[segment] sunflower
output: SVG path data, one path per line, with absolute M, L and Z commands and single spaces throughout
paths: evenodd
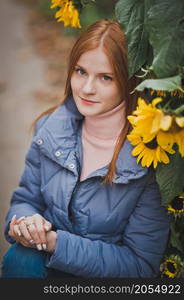
M 168 204 L 167 209 L 169 213 L 173 213 L 175 217 L 179 216 L 184 215 L 184 193 L 183 195 L 177 196 Z
M 170 278 L 180 277 L 181 273 L 183 273 L 184 271 L 184 262 L 179 255 L 173 255 L 173 254 L 166 258 L 166 260 L 161 264 L 160 268 L 161 272 L 161 277 L 165 277 Z
M 152 103 L 147 104 L 144 99 L 138 97 L 138 104 L 137 109 L 132 113 L 134 114 L 128 117 L 128 121 L 129 120 L 133 127 L 135 132 L 142 137 L 144 143 L 147 143 L 151 141 L 156 137 L 157 138 L 157 142 L 161 147 L 167 151 L 169 148 L 172 153 L 172 148 L 175 141 L 173 133 L 168 130 L 172 127 L 173 120 L 173 116 L 163 114 L 163 111 L 157 108 L 156 105 L 162 101 L 162 98 L 158 97 L 153 100 Z
M 135 147 L 132 151 L 132 155 L 134 156 L 138 156 L 137 158 L 137 162 L 138 164 L 141 159 L 141 165 L 144 167 L 148 167 L 153 163 L 154 168 L 156 168 L 158 163 L 159 162 L 163 162 L 164 164 L 168 164 L 169 162 L 169 158 L 166 152 L 173 153 L 173 149 L 172 151 L 168 146 L 167 150 L 162 148 L 157 142 L 156 138 L 147 143 L 143 143 L 143 138 L 139 135 L 133 129 L 132 131 L 127 137 L 131 144 L 135 146 Z
M 64 26 L 71 26 L 75 28 L 81 28 L 79 17 L 79 12 L 77 8 L 75 6 L 72 0 L 51 0 L 52 3 L 51 8 L 60 7 L 60 8 L 56 13 L 55 17 L 59 20 L 56 21 L 60 22 L 64 22 Z
M 156 107 L 157 104 L 162 102 L 162 98 L 158 97 L 153 99 L 152 103 L 147 104 L 144 99 L 138 97 L 138 105 L 136 109 L 133 113 L 133 115 L 128 116 L 128 120 L 129 120 L 133 127 L 134 133 L 142 137 L 142 141 L 146 144 L 150 142 L 156 138 L 157 143 L 162 149 L 171 154 L 174 154 L 173 145 L 177 144 L 179 152 L 184 157 L 184 117 L 182 116 L 170 115 L 164 114 L 164 112 Z
M 166 98 L 167 97 L 173 97 L 184 98 L 184 92 L 180 90 L 174 90 L 170 92 L 162 90 L 152 90 L 151 88 L 150 93 L 153 96 L 157 96 Z

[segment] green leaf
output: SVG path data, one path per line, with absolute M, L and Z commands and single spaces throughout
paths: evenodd
M 170 160 L 169 164 L 165 164 L 161 163 L 157 166 L 156 171 L 156 178 L 159 185 L 161 194 L 162 200 L 163 205 L 166 205 L 178 195 L 179 195 L 183 192 L 184 184 L 184 157 L 181 157 L 177 150 L 176 154 L 168 155 Z
M 145 20 L 147 13 L 147 7 L 150 1 L 140 0 L 119 0 L 115 7 L 115 15 L 119 23 L 121 23 L 123 29 L 125 33 L 127 40 L 128 51 L 129 71 L 129 75 L 130 77 L 140 69 L 146 62 L 148 57 L 150 57 L 149 51 L 148 34 L 145 29 Z
M 174 90 L 178 89 L 184 92 L 181 87 L 182 83 L 182 79 L 180 75 L 179 75 L 171 77 L 162 79 L 147 79 L 141 82 L 135 89 L 135 90 L 142 91 L 146 88 L 156 90 L 161 90 L 170 92 Z
M 145 25 L 146 29 L 149 34 L 149 41 L 153 48 L 153 53 L 154 57 L 153 62 L 151 67 L 158 78 L 170 77 L 177 74 L 179 67 L 184 65 L 184 0 L 154 0 L 154 4 L 152 6 L 149 10 Z
M 171 222 L 171 227 L 170 225 L 171 233 L 170 240 L 172 247 L 174 247 L 178 249 L 179 251 L 183 252 L 184 249 L 183 248 L 180 238 L 180 234 L 177 230 L 174 222 L 175 221 Z

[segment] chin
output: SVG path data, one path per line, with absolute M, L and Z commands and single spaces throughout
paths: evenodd
M 95 116 L 99 114 L 98 112 L 90 111 L 86 109 L 78 109 L 80 113 L 84 116 Z
M 84 107 L 84 106 L 78 103 L 76 102 L 78 101 L 75 102 L 78 110 L 83 116 L 94 116 L 100 114 L 100 112 L 96 111 L 91 107 L 87 108 L 89 107 Z

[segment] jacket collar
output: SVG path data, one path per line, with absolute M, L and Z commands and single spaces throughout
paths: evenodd
M 81 132 L 81 127 L 84 116 L 80 114 L 72 97 L 71 97 L 66 100 L 64 104 L 57 109 L 50 115 L 44 117 L 44 119 L 40 119 L 37 125 L 37 132 L 34 138 L 34 142 L 38 144 L 42 153 L 59 164 L 73 172 L 77 175 L 79 171 L 74 166 L 71 170 L 71 166 L 76 164 L 76 159 L 78 159 L 76 154 L 77 150 L 77 140 Z M 117 160 L 116 167 L 117 171 L 115 176 L 113 182 L 118 183 L 126 183 L 130 180 L 139 178 L 143 176 L 147 173 L 147 168 L 143 168 L 141 165 L 136 163 L 136 158 L 132 156 L 131 152 L 133 147 L 127 139 L 126 140 L 120 152 Z M 107 172 L 107 166 L 92 173 L 89 177 L 100 176 L 104 176 Z

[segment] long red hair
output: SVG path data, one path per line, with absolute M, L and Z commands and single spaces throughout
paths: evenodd
M 130 93 L 135 87 L 138 83 L 138 79 L 135 77 L 129 78 L 128 73 L 128 63 L 127 54 L 126 39 L 124 34 L 121 28 L 120 24 L 115 21 L 109 20 L 99 20 L 93 24 L 88 27 L 79 37 L 75 43 L 71 51 L 69 58 L 67 78 L 66 81 L 64 98 L 62 102 L 63 104 L 68 97 L 72 95 L 71 84 L 71 77 L 74 71 L 76 65 L 81 55 L 86 52 L 94 49 L 102 45 L 104 51 L 108 57 L 113 70 L 115 79 L 120 92 L 122 94 L 122 98 L 126 104 L 126 112 L 125 110 L 126 120 L 125 125 L 120 134 L 115 146 L 114 153 L 111 161 L 109 165 L 108 172 L 104 178 L 103 183 L 111 184 L 116 171 L 116 162 L 120 151 L 125 141 L 127 135 L 130 130 L 131 126 L 127 118 L 128 114 L 129 116 L 135 108 L 137 103 L 137 97 L 136 93 L 132 94 Z M 44 112 L 36 119 L 34 123 L 36 123 L 39 118 L 54 111 L 60 104 Z

